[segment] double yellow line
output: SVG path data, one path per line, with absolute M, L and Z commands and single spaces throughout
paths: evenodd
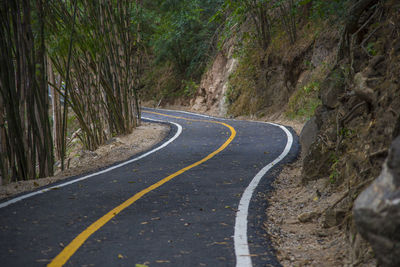
M 142 197 L 151 191 L 156 189 L 179 175 L 209 160 L 222 151 L 232 142 L 236 135 L 235 129 L 231 126 L 225 123 L 217 121 L 191 119 L 169 115 L 147 111 L 145 112 L 163 116 L 191 121 L 202 122 L 206 122 L 223 125 L 229 129 L 231 133 L 230 137 L 216 150 L 202 159 L 170 175 L 166 177 L 154 184 L 144 189 L 107 213 L 92 224 L 71 241 L 47 266 L 51 267 L 56 266 L 63 266 L 70 258 L 84 243 L 88 238 L 118 214 Z

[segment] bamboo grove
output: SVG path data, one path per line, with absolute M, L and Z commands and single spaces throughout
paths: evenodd
M 53 174 L 54 160 L 60 160 L 63 168 L 66 148 L 68 113 L 73 111 L 81 129 L 78 135 L 86 150 L 93 150 L 113 136 L 130 133 L 140 122 L 140 112 L 138 90 L 141 86 L 141 76 L 142 69 L 140 23 L 141 1 L 73 0 L 69 1 L 59 0 L 7 0 L 0 3 L 0 61 L 0 167 L 2 179 L 9 181 L 15 181 L 49 176 Z
M 292 44 L 297 38 L 296 22 L 302 10 L 330 11 L 337 1 L 308 0 L 99 0 L 7 0 L 0 3 L 0 183 L 51 176 L 55 166 L 68 167 L 68 145 L 73 137 L 78 137 L 85 150 L 94 150 L 109 139 L 117 135 L 130 133 L 141 123 L 140 96 L 158 102 L 171 100 L 175 97 L 189 97 L 196 93 L 202 75 L 226 39 L 235 38 L 238 46 L 248 41 L 263 50 L 268 49 L 273 35 L 280 31 L 284 31 Z

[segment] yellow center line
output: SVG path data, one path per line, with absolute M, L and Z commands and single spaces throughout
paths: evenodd
M 232 135 L 216 150 L 204 158 L 172 174 L 166 177 L 154 184 L 144 189 L 110 211 L 92 224 L 71 241 L 47 266 L 51 267 L 56 266 L 63 266 L 69 259 L 84 243 L 88 238 L 118 214 L 142 197 L 151 191 L 156 189 L 179 175 L 207 161 L 222 151 L 232 142 L 236 135 L 235 129 L 231 126 L 225 123 L 216 121 L 202 120 L 191 119 L 147 111 L 146 112 L 163 116 L 192 121 L 206 122 L 218 124 L 228 127 Z

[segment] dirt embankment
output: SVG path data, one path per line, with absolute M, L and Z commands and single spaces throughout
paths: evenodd
M 352 37 L 349 56 L 330 69 L 322 81 L 319 96 L 322 103 L 315 111 L 315 116 L 305 127 L 315 137 L 307 142 L 311 145 L 300 161 L 286 168 L 275 182 L 276 191 L 269 199 L 270 205 L 267 212 L 269 218 L 266 227 L 278 252 L 278 257 L 284 266 L 373 266 L 377 264 L 370 246 L 361 236 L 353 219 L 353 204 L 358 195 L 378 176 L 388 152 L 388 148 L 394 137 L 400 133 L 400 88 L 399 84 L 400 62 L 400 25 L 399 4 L 394 1 L 386 1 L 383 5 L 379 4 L 366 9 L 360 18 L 359 25 L 360 29 Z
M 149 149 L 165 138 L 169 131 L 169 126 L 162 124 L 142 122 L 141 126 L 137 127 L 132 134 L 115 137 L 109 140 L 106 145 L 101 146 L 95 151 L 84 151 L 79 144 L 73 147 L 73 151 L 70 153 L 70 157 L 66 161 L 69 166 L 66 170 L 62 171 L 58 167 L 55 171 L 56 175 L 52 177 L 43 178 L 32 180 L 15 182 L 5 185 L 0 185 L 0 199 L 6 198 L 23 192 L 30 191 L 35 189 L 69 177 L 94 171 L 100 168 L 108 166 L 114 163 L 126 160 L 134 155 Z

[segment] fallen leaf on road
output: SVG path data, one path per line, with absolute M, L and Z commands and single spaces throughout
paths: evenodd
M 214 242 L 210 245 L 226 245 L 229 243 L 225 242 Z
M 37 259 L 36 262 L 40 262 L 38 263 L 43 262 L 48 262 L 52 261 L 49 259 Z
M 156 260 L 156 263 L 170 263 L 170 261 L 168 260 Z
M 118 254 L 118 258 L 121 259 L 125 258 L 124 257 L 122 254 Z

